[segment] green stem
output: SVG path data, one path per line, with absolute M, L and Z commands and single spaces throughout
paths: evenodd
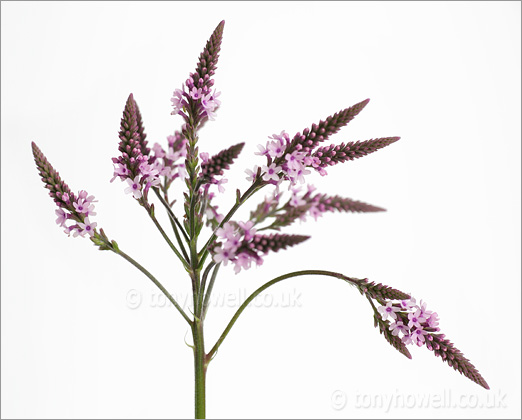
M 189 267 L 188 263 L 185 259 L 180 253 L 170 239 L 163 229 L 162 227 L 156 218 L 154 214 L 154 207 L 155 206 L 151 205 L 150 206 L 146 206 L 146 209 L 150 217 L 170 247 L 183 264 L 186 269 L 190 268 Z
M 207 356 L 210 361 L 230 331 L 241 314 L 248 305 L 253 300 L 262 292 L 269 287 L 279 282 L 289 278 L 307 275 L 320 275 L 338 278 L 344 280 L 357 286 L 357 280 L 347 277 L 342 274 L 334 272 L 321 270 L 304 270 L 293 272 L 277 277 L 261 286 L 248 297 L 238 309 L 225 329 L 216 343 L 210 351 Z
M 188 243 L 189 239 L 184 229 L 177 218 L 174 214 L 168 202 L 168 196 L 165 192 L 165 199 L 161 194 L 157 188 L 153 188 L 156 194 L 166 209 L 170 219 L 174 223 L 173 227 L 180 246 L 184 252 L 184 248 L 181 241 L 179 237 L 179 231 L 181 231 L 186 242 Z
M 208 308 L 209 300 L 212 292 L 213 286 L 217 277 L 218 271 L 221 263 L 218 263 L 214 268 L 209 285 L 205 294 L 203 304 L 202 303 L 201 317 L 204 321 Z
M 205 353 L 204 344 L 203 325 L 202 320 L 195 318 L 195 322 L 192 326 L 192 330 L 194 343 L 194 358 L 195 380 L 195 419 L 205 419 L 206 413 L 205 411 L 206 407 L 205 402 L 206 380 L 206 372 L 208 364 L 208 359 Z
M 115 253 L 119 255 L 125 259 L 137 268 L 151 280 L 164 294 L 167 298 L 175 307 L 180 313 L 187 322 L 188 322 L 192 327 L 193 323 L 176 301 L 159 281 L 147 270 L 132 258 L 118 248 L 115 247 L 111 244 L 109 249 Z
M 203 319 L 201 314 L 202 314 L 203 297 L 205 292 L 205 288 L 207 279 L 209 274 L 212 269 L 216 264 L 216 263 L 212 261 L 213 262 L 209 263 L 204 272 L 201 280 L 201 284 L 198 293 L 198 306 L 195 313 L 200 317 Z

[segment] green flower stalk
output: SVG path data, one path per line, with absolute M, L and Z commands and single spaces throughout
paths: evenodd
M 33 141 L 32 150 L 38 172 L 56 205 L 57 224 L 70 236 L 89 238 L 100 250 L 113 252 L 132 264 L 155 284 L 173 305 L 190 327 L 193 339 L 194 367 L 194 405 L 196 418 L 206 418 L 206 373 L 212 359 L 249 303 L 271 286 L 287 279 L 305 276 L 324 276 L 340 280 L 357 289 L 370 302 L 368 316 L 373 315 L 375 325 L 388 343 L 407 358 L 413 358 L 407 346 L 425 347 L 467 378 L 489 390 L 488 385 L 473 364 L 440 332 L 438 315 L 407 293 L 383 284 L 321 269 L 309 269 L 283 274 L 265 283 L 244 300 L 216 342 L 206 348 L 204 329 L 206 315 L 219 272 L 230 264 L 237 274 L 263 264 L 272 253 L 290 250 L 308 240 L 310 236 L 285 233 L 281 231 L 298 220 L 317 219 L 326 213 L 376 213 L 385 211 L 381 207 L 348 198 L 316 191 L 309 181 L 312 171 L 325 176 L 327 167 L 367 156 L 400 140 L 397 136 L 331 145 L 323 144 L 360 113 L 368 104 L 369 98 L 347 108 L 292 136 L 284 131 L 268 137 L 266 144 L 258 146 L 259 165 L 245 170 L 250 186 L 243 192 L 236 190 L 234 205 L 222 214 L 217 203 L 219 194 L 225 193 L 226 171 L 237 162 L 245 143 L 233 145 L 210 157 L 208 153 L 199 151 L 199 131 L 203 124 L 216 118 L 220 93 L 214 87 L 214 77 L 221 48 L 224 26 L 223 20 L 213 32 L 200 56 L 195 70 L 172 96 L 172 115 L 183 117 L 182 127 L 167 137 L 166 147 L 156 143 L 149 148 L 140 111 L 132 93 L 125 104 L 119 132 L 118 156 L 113 158 L 114 174 L 111 182 L 118 178 L 127 185 L 125 191 L 143 208 L 187 274 L 192 287 L 192 307 L 188 315 L 157 278 L 127 254 L 90 219 L 94 214 L 94 197 L 82 190 L 74 194 Z M 262 189 L 270 191 L 252 209 L 248 220 L 235 220 L 236 211 Z M 163 208 L 170 222 L 172 233 L 168 233 L 156 217 L 156 207 Z M 183 197 L 171 198 L 171 185 L 184 188 Z M 183 211 L 180 215 L 173 205 L 178 201 L 183 202 Z

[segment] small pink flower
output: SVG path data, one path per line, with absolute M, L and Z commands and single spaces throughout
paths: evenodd
M 258 167 L 256 164 L 253 169 L 254 170 L 246 169 L 245 172 L 248 176 L 246 178 L 247 181 L 251 181 L 251 182 L 255 181 L 256 175 L 257 175 Z
M 402 323 L 404 322 L 400 321 L 396 321 L 390 325 L 390 330 L 394 336 L 396 336 L 401 332 L 405 335 L 407 334 L 408 330 L 407 326 Z
M 413 339 L 411 335 L 408 334 L 403 337 L 402 336 L 402 340 L 403 344 L 407 345 L 413 343 Z
M 438 327 L 439 323 L 439 318 L 437 313 L 436 312 L 432 312 L 427 320 L 429 327 L 436 328 Z
M 228 265 L 227 264 L 230 260 L 234 258 L 234 251 L 236 250 L 231 250 L 220 247 L 216 247 L 215 249 L 214 247 L 214 254 L 213 258 L 216 263 L 221 263 L 222 261 L 224 265 Z
M 116 163 L 118 164 L 114 164 L 114 172 L 113 177 L 110 181 L 111 183 L 118 177 L 122 178 L 126 178 L 128 176 L 129 172 L 126 166 L 120 163 Z
M 421 328 L 421 323 L 427 322 L 426 321 L 426 319 L 422 316 L 421 311 L 420 309 L 417 309 L 415 313 L 409 313 L 408 316 L 409 321 L 408 325 L 411 329 L 414 325 L 416 328 Z
M 255 222 L 249 221 L 245 222 L 240 222 L 238 223 L 241 229 L 243 229 L 244 233 L 245 240 L 250 240 L 255 235 L 256 231 L 257 230 L 253 228 Z
M 233 261 L 234 265 L 234 271 L 237 275 L 242 269 L 246 270 L 250 268 L 251 266 L 252 259 L 250 255 L 246 253 L 241 253 L 237 256 L 236 260 Z
M 271 135 L 273 136 L 268 136 L 269 139 L 277 140 L 278 141 L 283 145 L 288 144 L 290 139 L 289 140 L 289 135 L 283 129 L 279 135 L 275 134 Z
M 268 143 L 267 151 L 269 156 L 273 158 L 277 158 L 283 155 L 285 150 L 285 148 L 281 143 L 280 141 L 273 141 Z
M 294 207 L 297 207 L 302 206 L 306 204 L 306 201 L 302 199 L 304 198 L 298 196 L 299 191 L 300 193 L 301 188 L 293 188 L 292 191 L 292 197 L 289 202 L 290 205 Z
M 298 181 L 301 185 L 305 183 L 304 175 L 307 175 L 311 173 L 311 171 L 307 169 L 301 169 L 297 170 L 293 170 L 291 173 L 291 180 L 295 183 Z
M 322 217 L 322 213 L 318 206 L 314 205 L 308 210 L 309 215 L 313 217 L 315 221 L 318 217 Z
M 259 144 L 258 146 L 257 144 L 258 150 L 258 152 L 253 153 L 256 155 L 266 155 L 267 153 L 267 149 L 263 146 Z
M 84 218 L 84 223 L 78 223 L 79 228 L 83 229 L 82 230 L 81 234 L 87 233 L 91 238 L 94 234 L 94 229 L 96 228 L 97 224 L 96 222 L 90 222 L 88 217 Z
M 155 177 L 159 175 L 159 171 L 154 167 L 156 166 L 151 165 L 144 161 L 139 166 L 139 170 L 142 175 L 146 177 L 149 176 Z
M 88 204 L 86 205 L 84 201 L 85 200 L 80 199 L 76 202 L 73 202 L 73 205 L 77 212 L 80 213 L 87 213 L 88 211 Z
M 97 214 L 94 210 L 95 206 L 93 204 L 89 204 L 87 208 L 87 211 L 84 212 L 86 216 L 93 216 Z
M 200 87 L 199 89 L 194 86 L 190 92 L 190 97 L 191 97 L 195 100 L 197 100 L 201 98 L 202 96 L 202 90 Z
M 148 176 L 145 180 L 146 184 L 146 188 L 147 192 L 150 187 L 155 187 L 160 185 L 161 183 L 162 182 L 160 181 L 159 174 L 155 176 L 154 175 Z
M 417 328 L 411 333 L 412 339 L 412 341 L 418 345 L 419 347 L 423 345 L 425 342 L 425 337 L 428 333 L 421 328 Z
M 223 178 L 216 182 L 217 187 L 218 185 L 218 190 L 220 193 L 224 193 L 225 191 L 225 189 L 222 184 L 228 183 L 228 179 L 224 178 Z
M 69 231 L 73 233 L 73 237 L 82 236 L 83 238 L 86 232 L 82 230 L 81 231 L 79 225 L 69 226 Z
M 233 225 L 231 223 L 227 222 L 222 227 L 217 229 L 216 232 L 216 236 L 222 239 L 229 239 L 234 237 L 235 233 L 235 229 Z
M 304 168 L 304 164 L 303 159 L 304 159 L 306 155 L 302 152 L 295 151 L 290 154 L 286 154 L 285 157 L 289 169 L 299 170 Z
M 132 193 L 134 197 L 134 198 L 138 199 L 142 197 L 141 186 L 139 181 L 141 176 L 137 175 L 133 181 L 130 177 L 126 180 L 129 185 L 130 186 L 125 189 L 125 193 Z
M 400 311 L 400 308 L 398 308 L 392 305 L 392 302 L 388 302 L 386 306 L 380 306 L 378 307 L 378 311 L 381 315 L 383 320 L 386 320 L 389 315 L 392 319 L 396 320 L 397 318 L 396 312 Z
M 80 196 L 78 197 L 82 199 L 86 202 L 84 203 L 88 203 L 97 202 L 97 201 L 93 195 L 88 195 L 87 191 L 83 190 L 80 190 L 78 195 Z
M 205 152 L 201 152 L 200 155 L 200 157 L 202 161 L 202 163 L 207 163 L 209 160 L 209 153 Z
M 269 166 L 263 165 L 261 170 L 265 171 L 265 175 L 264 173 L 263 178 L 264 181 L 268 181 L 273 180 L 278 182 L 280 179 L 278 174 L 281 170 L 281 167 L 275 165 L 275 163 L 273 163 Z
M 65 222 L 68 218 L 68 216 L 62 208 L 58 208 L 60 209 L 55 210 L 55 214 L 59 217 L 56 219 L 56 223 L 61 227 L 63 227 L 65 226 Z
M 223 248 L 231 251 L 235 252 L 241 243 L 241 235 L 238 234 L 236 235 L 227 236 L 227 241 L 223 243 Z
M 422 300 L 421 300 L 419 305 L 421 312 L 422 316 L 426 317 L 424 318 L 429 318 L 432 313 L 432 311 L 427 310 L 427 303 Z
M 153 151 L 156 157 L 156 158 L 160 159 L 164 157 L 165 157 L 166 154 L 164 150 L 160 144 L 159 143 L 155 143 L 152 148 Z
M 208 117 L 211 121 L 215 120 L 216 113 L 214 111 L 220 106 L 220 101 L 215 98 L 220 95 L 220 91 L 216 93 L 215 90 L 213 94 L 210 93 L 206 95 L 202 95 L 201 100 L 201 105 Z
M 183 95 L 183 91 L 179 89 L 176 89 L 173 94 L 173 96 L 171 99 L 173 110 L 170 115 L 175 115 L 179 113 L 182 109 L 184 105 Z
M 184 164 L 181 164 L 177 165 L 177 174 L 181 179 L 185 179 L 188 175 L 186 168 Z

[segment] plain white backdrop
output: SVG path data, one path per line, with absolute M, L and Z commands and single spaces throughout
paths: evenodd
M 315 277 L 291 279 L 276 286 L 255 306 L 244 312 L 209 367 L 207 385 L 208 417 L 361 418 L 520 418 L 520 151 L 521 29 L 520 2 L 59 2 L 2 2 L 1 30 L 2 320 L 2 418 L 180 418 L 193 416 L 193 364 L 191 350 L 183 344 L 188 328 L 174 308 L 166 306 L 149 280 L 116 255 L 99 251 L 87 240 L 68 238 L 55 224 L 54 206 L 38 176 L 29 144 L 34 140 L 73 190 L 85 189 L 98 198 L 96 221 L 120 247 L 147 267 L 182 301 L 190 290 L 188 278 L 146 215 L 118 182 L 110 183 L 113 156 L 117 155 L 119 123 L 127 96 L 132 92 L 140 107 L 149 141 L 166 144 L 166 136 L 179 128 L 182 119 L 170 115 L 170 97 L 192 71 L 209 35 L 222 19 L 227 20 L 215 85 L 222 93 L 218 117 L 200 132 L 200 150 L 213 153 L 243 140 L 247 145 L 233 170 L 220 209 L 230 206 L 235 188 L 245 189 L 244 170 L 262 162 L 254 153 L 270 134 L 286 130 L 291 135 L 344 108 L 370 97 L 367 108 L 329 141 L 335 143 L 398 135 L 402 140 L 372 155 L 330 169 L 328 177 L 311 176 L 309 181 L 325 193 L 339 194 L 387 208 L 386 214 L 327 214 L 317 222 L 297 223 L 285 231 L 312 235 L 312 239 L 296 248 L 265 258 L 265 265 L 237 276 L 226 266 L 213 289 L 219 298 L 210 309 L 206 324 L 206 343 L 210 349 L 239 304 L 238 300 L 274 276 L 299 269 L 326 269 L 391 285 L 424 300 L 441 316 L 441 329 L 476 366 L 492 387 L 489 392 L 463 377 L 424 348 L 412 348 L 413 361 L 406 359 L 385 342 L 373 325 L 371 308 L 355 289 L 335 279 Z M 257 198 L 238 217 L 245 219 Z

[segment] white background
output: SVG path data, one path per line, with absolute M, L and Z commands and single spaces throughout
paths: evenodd
M 192 71 L 208 37 L 222 18 L 227 22 L 215 81 L 223 102 L 216 119 L 201 131 L 200 150 L 214 153 L 241 140 L 247 144 L 231 176 L 221 210 L 232 202 L 234 188 L 247 188 L 243 170 L 263 161 L 252 152 L 272 134 L 284 129 L 292 135 L 335 112 L 370 97 L 372 101 L 356 119 L 330 139 L 334 143 L 398 135 L 402 140 L 372 155 L 330 169 L 328 177 L 310 176 L 310 181 L 325 193 L 342 195 L 388 208 L 385 214 L 326 214 L 320 221 L 294 225 L 286 231 L 314 236 L 299 247 L 267 257 L 263 266 L 235 276 L 230 266 L 222 270 L 214 292 L 231 300 L 210 309 L 206 325 L 207 347 L 214 343 L 238 305 L 234 299 L 282 273 L 305 268 L 328 269 L 390 285 L 413 294 L 439 313 L 443 332 L 474 362 L 491 386 L 489 393 L 454 371 L 424 348 L 412 348 L 413 360 L 407 360 L 386 343 L 373 327 L 372 310 L 356 290 L 335 279 L 315 277 L 291 279 L 274 287 L 262 307 L 245 310 L 208 369 L 207 412 L 209 417 L 386 417 L 520 418 L 520 2 L 389 2 L 139 3 L 44 3 L 2 2 L 2 363 L 2 418 L 176 418 L 193 416 L 193 366 L 191 350 L 182 342 L 188 328 L 174 308 L 153 306 L 158 292 L 142 274 L 113 254 L 100 252 L 87 240 L 67 238 L 55 224 L 54 206 L 36 173 L 29 143 L 35 140 L 73 190 L 85 189 L 98 198 L 96 221 L 123 249 L 150 269 L 175 294 L 189 293 L 189 281 L 142 209 L 124 191 L 119 181 L 110 184 L 113 156 L 117 156 L 119 122 L 127 97 L 132 91 L 140 107 L 149 141 L 162 143 L 182 122 L 170 114 L 170 97 Z M 422 398 L 443 398 L 449 392 L 454 403 L 472 407 L 447 408 L 448 400 L 421 408 Z M 139 309 L 129 309 L 126 295 L 134 289 L 143 295 Z M 348 400 L 342 410 L 332 408 L 332 393 L 339 389 Z M 397 401 L 387 413 L 378 398 Z M 291 307 L 268 307 L 271 299 L 280 306 L 290 301 Z

